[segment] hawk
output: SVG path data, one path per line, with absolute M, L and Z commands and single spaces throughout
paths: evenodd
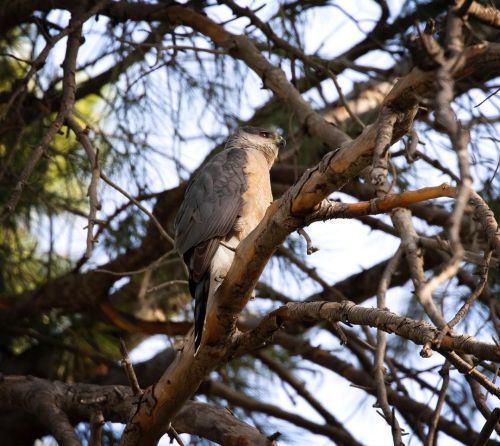
M 275 132 L 255 127 L 242 127 L 229 137 L 223 150 L 202 167 L 189 184 L 175 220 L 175 247 L 183 259 L 189 271 L 189 291 L 195 302 L 194 317 L 195 353 L 200 346 L 208 301 L 220 285 L 232 263 L 236 247 L 258 224 L 262 219 L 268 206 L 273 201 L 269 172 L 278 154 L 279 149 L 284 147 L 286 141 Z

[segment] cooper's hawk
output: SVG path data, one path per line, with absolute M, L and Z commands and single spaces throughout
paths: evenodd
M 175 247 L 183 258 L 189 270 L 189 286 L 190 292 L 195 301 L 194 321 L 195 341 L 195 352 L 200 345 L 208 300 L 220 285 L 230 267 L 234 257 L 234 251 L 240 241 L 248 235 L 262 219 L 272 199 L 269 171 L 277 156 L 279 148 L 284 147 L 285 140 L 276 133 L 264 129 L 252 127 L 244 127 L 228 138 L 224 149 L 201 168 L 189 185 L 175 221 Z

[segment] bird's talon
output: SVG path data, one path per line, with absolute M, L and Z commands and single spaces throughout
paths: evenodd
M 221 282 L 225 279 L 226 275 L 227 274 L 222 274 L 216 277 L 215 278 L 214 280 L 217 282 Z

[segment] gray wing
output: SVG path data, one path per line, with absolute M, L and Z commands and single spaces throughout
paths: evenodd
M 246 182 L 244 172 L 246 157 L 244 150 L 236 148 L 222 151 L 203 167 L 189 185 L 186 191 L 184 200 L 179 209 L 175 223 L 175 248 L 184 258 L 188 265 L 192 264 L 192 273 L 194 277 L 200 278 L 207 270 L 218 245 L 218 240 L 227 236 L 232 230 L 242 206 L 242 196 L 246 189 Z M 196 247 L 196 260 L 193 265 L 190 259 Z

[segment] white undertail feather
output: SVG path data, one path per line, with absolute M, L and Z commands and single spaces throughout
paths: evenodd
M 209 270 L 210 272 L 210 282 L 207 303 L 207 315 L 213 302 L 213 297 L 219 286 L 221 285 L 229 270 L 233 261 L 235 254 L 235 250 L 240 241 L 236 236 L 234 236 L 227 241 L 223 241 L 219 246 L 212 259 Z M 205 323 L 201 335 L 201 339 L 203 339 L 203 335 L 205 331 Z M 195 354 L 196 355 L 201 345 L 196 349 Z

